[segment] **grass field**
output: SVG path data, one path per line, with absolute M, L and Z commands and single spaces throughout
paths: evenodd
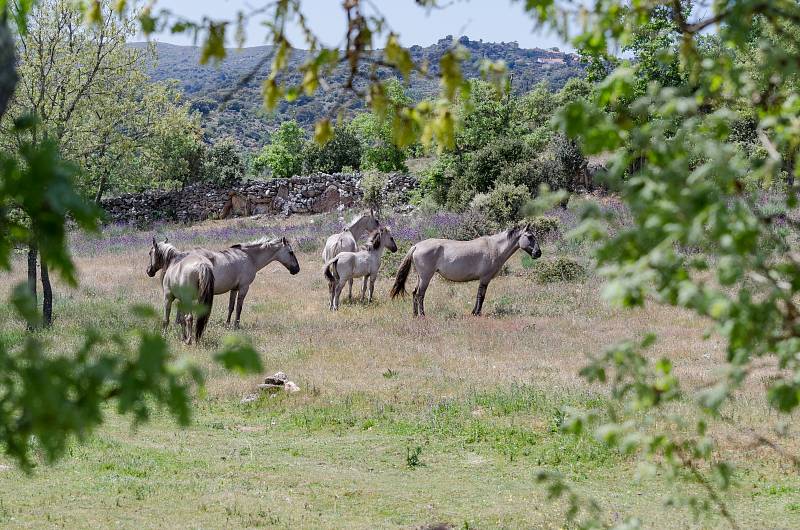
M 302 388 L 300 393 L 264 396 L 252 403 L 239 403 L 261 380 L 229 374 L 209 359 L 228 331 L 223 326 L 228 296 L 217 297 L 207 335 L 199 347 L 185 347 L 170 333 L 173 350 L 194 360 L 207 371 L 206 389 L 196 398 L 193 425 L 182 430 L 165 414 L 134 430 L 128 420 L 108 411 L 105 424 L 86 444 L 73 444 L 68 456 L 54 466 L 41 465 L 28 478 L 0 456 L 0 527 L 141 527 L 416 528 L 443 522 L 456 528 L 562 528 L 564 505 L 549 501 L 534 476 L 540 469 L 559 470 L 582 492 L 599 500 L 610 522 L 632 514 L 647 528 L 717 528 L 727 524 L 711 515 L 695 521 L 686 508 L 664 506 L 673 491 L 662 476 L 635 479 L 637 458 L 613 453 L 588 435 L 576 438 L 558 431 L 564 407 L 599 408 L 607 401 L 605 388 L 587 385 L 577 374 L 588 356 L 617 341 L 653 331 L 660 337 L 651 355 L 670 357 L 685 388 L 697 388 L 709 382 L 724 356 L 718 341 L 702 339 L 708 323 L 678 309 L 653 305 L 637 312 L 612 309 L 601 300 L 599 280 L 591 274 L 579 281 L 538 284 L 523 273 L 520 256 L 511 259 L 509 272 L 490 284 L 483 317 L 469 317 L 477 285 L 434 281 L 426 299 L 427 319 L 412 320 L 410 300 L 388 300 L 389 279 L 383 276 L 376 288 L 377 301 L 370 306 L 348 304 L 335 314 L 327 310 L 327 292 L 313 235 L 297 236 L 302 271 L 294 277 L 276 263 L 261 272 L 247 296 L 241 332 L 261 351 L 266 373 L 283 371 Z M 145 276 L 150 233 L 126 229 L 93 240 L 76 238 L 74 248 L 82 279 L 78 290 L 56 289 L 54 329 L 43 336 L 54 350 L 77 345 L 83 326 L 125 329 L 129 304 L 162 305 L 158 281 Z M 736 426 L 716 426 L 714 434 L 722 455 L 736 463 L 735 485 L 725 498 L 742 528 L 800 528 L 800 475 L 769 450 L 753 446 Z M 189 228 L 165 230 L 178 247 L 199 243 L 220 247 L 261 232 L 278 235 L 292 220 L 262 229 L 258 221 L 214 221 Z M 776 368 L 765 364 L 728 411 L 738 427 L 771 425 L 781 420 L 763 403 L 763 385 Z M 5 307 L 0 310 L 0 335 L 12 345 L 22 336 L 22 327 Z M 554 237 L 543 245 L 545 256 L 571 254 L 585 262 L 584 251 Z M 25 274 L 21 257 L 12 275 L 3 276 L 1 295 Z M 795 453 L 800 445 L 795 433 L 783 442 Z

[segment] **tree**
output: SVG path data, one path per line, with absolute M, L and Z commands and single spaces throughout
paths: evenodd
M 231 184 L 239 182 L 244 176 L 245 172 L 245 166 L 238 147 L 232 138 L 224 138 L 216 143 L 208 149 L 204 157 L 202 171 L 204 180 L 211 182 L 223 184 Z
M 307 174 L 316 172 L 335 173 L 348 169 L 352 171 L 360 169 L 362 158 L 362 145 L 358 138 L 349 127 L 345 126 L 335 127 L 333 136 L 329 141 L 322 145 L 312 142 L 306 144 L 303 154 L 303 172 Z
M 282 123 L 272 137 L 270 142 L 253 160 L 253 170 L 260 173 L 266 170 L 270 171 L 272 176 L 276 178 L 288 178 L 302 173 L 303 165 L 303 150 L 305 143 L 305 134 L 296 121 L 292 120 Z
M 409 104 L 411 100 L 401 83 L 395 79 L 390 79 L 383 88 L 384 107 L 371 113 L 363 113 L 356 116 L 347 127 L 358 139 L 362 147 L 362 157 L 360 165 L 363 170 L 375 170 L 383 172 L 400 171 L 407 171 L 405 161 L 407 157 L 406 150 L 396 144 L 394 140 L 395 128 L 400 126 L 395 120 L 397 109 Z
M 26 471 L 31 470 L 33 448 L 50 463 L 65 453 L 73 436 L 82 441 L 102 422 L 105 403 L 113 403 L 119 413 L 133 415 L 138 423 L 147 420 L 154 407 L 166 407 L 182 425 L 190 419 L 190 398 L 193 385 L 202 384 L 202 372 L 190 362 L 176 362 L 162 336 L 152 331 L 154 312 L 140 307 L 131 313 L 128 325 L 124 331 L 85 330 L 84 339 L 73 353 L 62 346 L 58 351 L 48 352 L 43 339 L 34 333 L 10 344 L 0 338 L 0 447 Z M 77 286 L 77 274 L 67 246 L 67 220 L 78 229 L 96 231 L 101 212 L 78 192 L 83 175 L 79 167 L 63 158 L 61 142 L 71 134 L 53 122 L 53 117 L 70 118 L 81 108 L 74 89 L 92 99 L 91 80 L 103 67 L 83 72 L 88 77 L 71 77 L 74 72 L 57 72 L 63 51 L 79 51 L 85 48 L 48 50 L 47 79 L 61 84 L 54 101 L 38 101 L 35 115 L 29 112 L 10 117 L 11 99 L 19 82 L 18 96 L 36 86 L 23 80 L 26 64 L 17 62 L 13 44 L 40 37 L 31 2 L 0 3 L 0 118 L 4 131 L 0 161 L 0 267 L 9 270 L 12 248 L 23 243 L 31 243 L 29 277 L 33 288 L 23 282 L 13 288 L 8 302 L 15 314 L 32 328 L 40 324 L 35 295 L 37 257 L 41 263 L 45 294 L 49 287 L 49 272 L 57 272 L 68 285 Z M 229 342 L 216 356 L 228 368 L 243 368 L 253 361 L 259 367 L 259 355 L 246 344 Z M 95 3 L 89 17 L 99 23 L 101 3 Z M 79 71 L 92 59 L 83 56 L 83 61 L 70 65 Z M 70 22 L 69 14 L 58 21 L 59 27 Z M 86 26 L 72 26 L 75 32 L 83 31 Z M 64 100 L 76 103 L 67 107 L 62 106 Z M 99 32 L 104 25 L 92 26 Z

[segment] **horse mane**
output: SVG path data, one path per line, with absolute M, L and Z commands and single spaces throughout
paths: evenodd
M 346 230 L 349 230 L 362 221 L 368 214 L 364 212 L 354 218 L 346 227 Z
M 272 242 L 267 236 L 249 242 L 243 243 L 234 244 L 229 248 L 235 248 L 240 249 L 252 247 L 259 246 Z
M 156 249 L 162 262 L 167 263 L 174 257 L 179 253 L 176 247 L 169 243 L 163 242 L 159 242 Z
M 380 248 L 381 242 L 381 229 L 372 231 L 368 236 L 367 243 L 367 250 L 376 250 Z
M 517 224 L 506 230 L 507 237 L 508 239 L 512 239 L 514 237 L 519 234 L 519 232 L 523 229 L 522 225 Z

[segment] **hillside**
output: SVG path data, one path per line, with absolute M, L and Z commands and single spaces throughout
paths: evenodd
M 272 51 L 270 46 L 254 47 L 230 51 L 225 61 L 219 66 L 199 65 L 200 48 L 159 43 L 155 45 L 158 61 L 151 73 L 153 80 L 176 79 L 196 109 L 204 115 L 204 124 L 208 139 L 230 135 L 250 151 L 268 142 L 269 134 L 282 120 L 295 119 L 302 125 L 309 127 L 319 118 L 342 104 L 355 111 L 361 107 L 361 102 L 335 89 L 336 81 L 344 78 L 345 72 L 343 68 L 336 69 L 329 80 L 334 87 L 328 90 L 322 89 L 312 98 L 303 96 L 293 103 L 281 102 L 275 112 L 268 114 L 263 110 L 260 89 L 261 83 L 268 73 L 268 61 L 232 98 L 226 105 L 220 107 L 220 102 L 239 80 L 252 71 Z M 514 91 L 524 92 L 540 81 L 547 80 L 553 89 L 561 88 L 569 78 L 582 75 L 583 69 L 574 55 L 552 50 L 520 48 L 516 43 L 487 43 L 462 37 L 459 42 L 469 49 L 471 56 L 465 67 L 465 74 L 470 78 L 479 77 L 479 64 L 482 59 L 505 60 L 513 77 Z M 428 61 L 435 73 L 441 55 L 453 44 L 453 38 L 449 36 L 428 47 L 414 46 L 409 49 L 416 61 Z M 439 89 L 437 79 L 414 77 L 409 84 L 409 93 L 416 100 L 435 95 Z M 292 66 L 299 66 L 305 59 L 306 53 L 302 50 L 294 50 L 291 59 Z M 289 79 L 294 82 L 299 81 L 299 73 L 292 73 Z

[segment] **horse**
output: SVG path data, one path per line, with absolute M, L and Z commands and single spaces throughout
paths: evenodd
M 392 252 L 397 252 L 397 246 L 389 228 L 383 227 L 370 233 L 366 249 L 356 252 L 341 252 L 325 264 L 324 273 L 329 283 L 330 297 L 330 309 L 336 311 L 339 306 L 339 298 L 344 286 L 348 281 L 352 285 L 353 278 L 364 277 L 363 281 L 361 301 L 364 302 L 368 281 L 369 283 L 369 298 L 367 302 L 371 303 L 373 298 L 374 286 L 380 266 L 381 258 L 386 249 Z
M 171 305 L 179 293 L 173 291 L 172 285 L 183 286 L 186 282 L 181 280 L 181 274 L 197 264 L 204 263 L 210 265 L 213 276 L 213 294 L 230 293 L 226 324 L 230 325 L 233 312 L 236 308 L 234 328 L 238 330 L 244 300 L 257 272 L 270 263 L 277 260 L 293 275 L 298 273 L 300 269 L 299 264 L 291 246 L 285 237 L 272 240 L 264 238 L 248 243 L 234 245 L 222 251 L 213 251 L 205 249 L 196 249 L 186 252 L 180 252 L 166 242 L 158 243 L 153 239 L 153 247 L 150 252 L 150 265 L 146 273 L 152 277 L 158 270 L 162 269 L 162 284 L 165 300 L 164 327 L 168 324 Z M 202 316 L 198 320 L 198 328 L 195 334 L 198 341 L 207 321 L 207 317 L 200 327 Z
M 485 236 L 469 241 L 461 241 L 442 239 L 427 239 L 411 247 L 402 261 L 398 270 L 395 282 L 390 292 L 391 299 L 405 294 L 405 286 L 412 264 L 418 273 L 418 283 L 413 292 L 413 316 L 425 316 L 424 301 L 426 291 L 433 276 L 437 272 L 446 279 L 455 282 L 479 281 L 476 301 L 472 314 L 476 316 L 480 315 L 489 282 L 496 277 L 507 260 L 520 248 L 534 259 L 541 257 L 541 250 L 530 225 L 515 227 L 490 236 Z
M 368 212 L 364 212 L 353 220 L 342 232 L 331 235 L 327 240 L 322 255 L 323 260 L 326 264 L 337 255 L 341 252 L 356 252 L 358 248 L 357 242 L 362 236 L 375 230 L 381 225 L 375 216 L 373 209 Z M 353 283 L 351 279 L 349 283 L 349 300 L 352 300 L 352 293 Z

